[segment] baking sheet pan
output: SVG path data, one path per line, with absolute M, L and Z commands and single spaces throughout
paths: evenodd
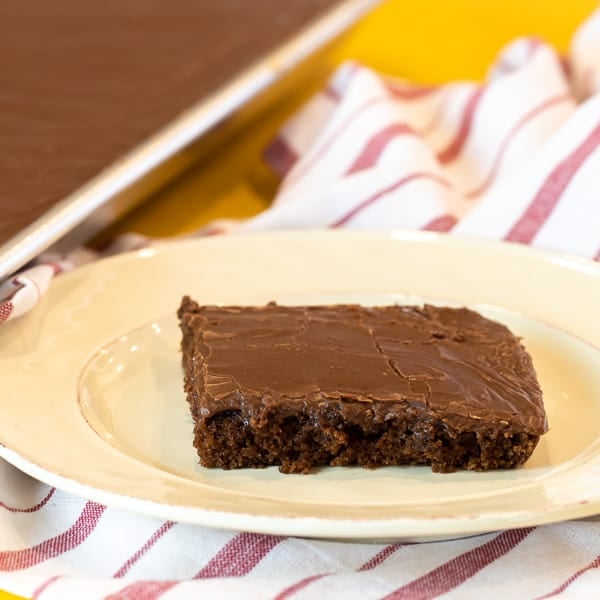
M 91 108 L 73 105 L 73 123 L 79 110 L 90 110 L 80 122 L 89 125 L 85 146 L 79 151 L 56 158 L 52 145 L 42 148 L 53 168 L 46 172 L 34 164 L 41 156 L 17 156 L 5 146 L 0 171 L 5 173 L 2 197 L 0 227 L 0 279 L 10 274 L 50 246 L 62 251 L 88 240 L 198 158 L 199 154 L 254 117 L 279 95 L 289 90 L 302 66 L 313 60 L 381 0 L 316 0 L 281 3 L 262 0 L 257 3 L 236 3 L 247 8 L 237 13 L 238 22 L 228 35 L 248 25 L 250 4 L 257 10 L 279 5 L 280 14 L 272 12 L 266 28 L 281 27 L 283 40 L 252 59 L 249 64 L 229 59 L 230 77 L 223 81 L 228 69 L 222 69 L 216 79 L 198 85 L 198 100 L 187 105 L 168 121 L 146 135 L 142 130 L 136 138 L 126 137 L 127 129 L 133 123 L 122 119 L 117 126 L 102 128 Z M 58 5 L 52 4 L 52 14 L 45 13 L 39 0 L 0 8 L 0 18 L 6 26 L 24 15 L 15 11 L 31 12 L 26 32 L 20 37 L 19 48 L 34 65 L 42 48 L 36 46 L 36 28 L 54 26 L 58 37 L 63 22 Z M 100 166 L 95 173 L 92 162 L 89 177 L 80 178 L 77 184 L 53 197 L 52 191 L 63 170 L 83 162 L 86 152 L 100 147 L 108 134 L 123 137 L 126 150 Z M 5 140 L 16 139 L 15 147 L 24 154 L 28 146 L 18 127 L 26 129 L 32 122 L 25 122 L 5 80 L 0 100 L 3 115 L 0 119 Z M 132 79 L 130 91 L 125 78 L 125 89 L 120 89 L 121 97 L 128 98 L 128 92 L 136 97 L 136 111 L 150 110 L 158 88 L 140 86 Z M 36 116 L 51 114 L 55 97 L 49 96 L 27 99 L 36 108 Z M 101 59 L 98 64 L 87 64 L 98 77 L 97 87 L 92 86 L 94 101 L 102 98 L 102 63 Z M 77 84 L 76 72 L 65 71 L 54 84 L 64 92 L 64 87 Z M 132 10 L 132 20 L 152 3 L 129 0 L 124 6 Z M 187 0 L 168 4 L 171 16 L 184 16 Z M 96 9 L 98 23 L 111 17 L 109 2 Z M 69 46 L 59 43 L 52 64 L 65 58 Z M 37 127 L 37 131 L 60 126 L 48 118 Z M 14 183 L 15 168 L 23 169 L 30 161 L 32 167 Z M 216 61 L 222 51 L 220 43 L 206 53 Z M 252 58 L 252 51 L 236 41 L 236 51 Z M 174 78 L 188 76 L 195 66 L 191 63 L 179 73 Z M 121 34 L 128 44 L 135 31 L 134 26 Z M 119 116 L 118 103 L 106 110 L 115 118 Z M 160 48 L 162 41 L 158 29 L 152 45 Z M 300 10 L 295 24 L 290 21 L 293 7 Z M 220 26 L 223 13 L 217 12 L 210 16 Z M 173 54 L 166 37 L 161 51 Z M 10 228 L 11 212 L 17 215 L 17 227 Z M 10 63 L 12 57 L 5 52 L 0 62 Z M 20 199 L 18 195 L 28 190 L 34 195 Z M 124 55 L 118 58 L 125 64 L 132 58 Z M 164 27 L 177 27 L 168 18 Z M 117 27 L 109 18 L 106 27 Z M 236 4 L 235 0 L 224 0 L 226 5 Z M 11 73 L 8 68 L 3 71 L 5 79 Z M 79 41 L 83 45 L 91 43 L 89 39 Z M 69 4 L 71 0 L 62 0 L 58 4 Z M 205 6 L 218 3 L 195 3 Z M 90 2 L 77 5 L 91 7 Z

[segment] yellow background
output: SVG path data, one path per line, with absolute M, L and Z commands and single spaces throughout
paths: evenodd
M 505 43 L 519 35 L 534 35 L 547 40 L 562 50 L 566 50 L 573 31 L 598 4 L 597 0 L 388 0 L 351 33 L 333 53 L 325 58 L 332 68 L 345 58 L 357 58 L 365 63 L 390 73 L 423 82 L 439 82 L 459 78 L 482 78 L 491 62 Z M 161 191 L 110 231 L 136 230 L 151 235 L 163 236 L 192 230 L 217 217 L 243 217 L 252 215 L 267 206 L 275 191 L 277 182 L 260 160 L 260 151 L 286 118 L 311 89 L 306 89 L 278 104 L 248 130 L 241 133 L 230 143 Z M 17 597 L 0 591 L 0 600 L 11 600 Z

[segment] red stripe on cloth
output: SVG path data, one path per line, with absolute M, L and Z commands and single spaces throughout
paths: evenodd
M 579 570 L 571 576 L 555 589 L 547 594 L 536 598 L 536 600 L 543 600 L 560 594 L 566 590 L 573 582 L 586 572 L 592 569 L 599 568 L 600 566 L 600 555 L 598 555 L 592 562 L 585 567 Z
M 227 232 L 228 228 L 226 225 L 217 221 L 217 222 L 212 223 L 199 230 L 198 234 L 204 237 L 221 235 Z
M 178 581 L 140 581 L 128 585 L 122 589 L 105 597 L 104 600 L 155 600 L 175 586 L 180 582 Z
M 298 155 L 291 147 L 283 137 L 279 136 L 268 145 L 263 154 L 264 158 L 269 165 L 278 175 L 282 177 L 288 173 L 289 171 L 298 160 Z
M 496 70 L 499 71 L 503 74 L 508 74 L 526 65 L 533 57 L 536 50 L 544 44 L 540 39 L 533 37 L 522 40 L 519 44 L 527 43 L 526 55 L 524 59 L 513 62 L 513 60 L 507 61 L 505 56 L 501 57 L 495 66 Z
M 46 540 L 34 546 L 20 550 L 6 551 L 0 551 L 0 571 L 14 571 L 26 569 L 67 552 L 84 542 L 94 530 L 106 507 L 91 501 L 88 501 L 75 523 L 68 529 L 61 534 Z
M 375 568 L 381 564 L 395 552 L 404 545 L 397 543 L 386 546 L 355 571 L 357 572 L 364 572 Z M 275 600 L 286 600 L 299 591 L 303 589 L 313 582 L 330 575 L 330 573 L 321 573 L 303 579 L 286 588 L 275 597 Z
M 160 538 L 176 524 L 170 520 L 161 525 L 161 527 L 145 542 L 143 546 L 136 551 L 117 571 L 113 576 L 115 578 L 123 577 L 136 562 L 149 551 Z
M 494 70 L 498 73 L 503 74 L 501 75 L 507 74 L 511 72 L 516 68 L 515 64 L 511 61 L 507 61 L 506 57 L 499 57 L 501 58 L 495 62 L 494 66 Z
M 39 502 L 33 506 L 24 508 L 8 506 L 4 502 L 0 501 L 0 507 L 5 509 L 12 513 L 32 513 L 37 511 L 47 504 L 47 502 L 51 499 L 55 492 L 57 488 L 50 488 L 50 490 L 44 498 Z
M 340 93 L 330 84 L 323 89 L 323 94 L 332 100 L 336 102 L 340 101 L 341 97 Z
M 9 300 L 0 302 L 0 324 L 1 324 L 8 320 L 14 309 L 13 303 Z
M 237 535 L 231 540 L 195 575 L 194 579 L 222 577 L 237 577 L 246 575 L 251 572 L 262 559 L 276 546 L 286 538 L 282 537 L 250 533 L 242 533 Z
M 350 211 L 330 225 L 330 228 L 337 228 L 343 226 L 363 210 L 374 203 L 387 194 L 394 191 L 403 186 L 417 180 L 427 180 L 435 182 L 445 187 L 450 187 L 450 183 L 445 179 L 435 173 L 417 172 L 405 176 L 389 186 L 381 190 L 357 205 Z
M 558 164 L 546 179 L 525 211 L 505 237 L 505 240 L 526 243 L 530 243 L 557 205 L 563 193 L 577 172 L 580 167 L 600 143 L 600 123 L 591 132 L 580 145 Z
M 426 600 L 446 593 L 464 583 L 485 567 L 509 552 L 526 538 L 534 528 L 525 528 L 503 532 L 490 541 L 445 563 L 419 578 L 385 596 L 385 600 L 415 599 Z
M 441 86 L 435 85 L 403 84 L 391 81 L 384 81 L 384 83 L 386 88 L 391 95 L 402 100 L 417 100 L 431 95 L 439 90 L 440 90 Z
M 274 600 L 286 600 L 292 596 L 299 591 L 303 589 L 313 582 L 323 578 L 331 574 L 328 573 L 324 573 L 307 577 L 297 582 L 289 587 L 285 589 L 276 596 L 275 596 Z
M 45 264 L 51 266 L 54 272 L 54 275 L 62 274 L 64 270 L 62 265 L 58 262 L 56 261 L 50 261 Z
M 529 43 L 528 50 L 526 60 L 525 62 L 529 62 L 535 54 L 536 50 L 544 45 L 541 39 L 534 37 L 529 37 Z
M 395 123 L 386 127 L 378 132 L 367 142 L 362 151 L 347 171 L 346 176 L 368 168 L 375 165 L 387 147 L 393 140 L 406 135 L 418 135 L 409 125 L 401 123 Z
M 591 67 L 587 67 L 583 72 L 580 78 L 582 83 L 581 84 L 583 91 L 586 95 L 591 95 L 594 90 L 595 76 L 595 70 Z
M 317 147 L 313 155 L 296 170 L 288 181 L 296 181 L 302 177 L 313 166 L 319 162 L 346 129 L 358 118 L 365 112 L 374 106 L 381 103 L 390 102 L 389 95 L 384 96 L 377 96 L 369 100 L 355 109 L 352 113 L 347 116 L 321 145 Z
M 32 595 L 32 600 L 38 600 L 41 594 L 51 585 L 56 581 L 62 578 L 62 575 L 56 575 L 51 577 L 35 589 Z
M 404 545 L 397 543 L 386 546 L 374 556 L 360 567 L 356 570 L 359 572 L 370 570 L 380 565 L 400 548 Z
M 573 73 L 573 69 L 571 60 L 569 56 L 564 54 L 560 54 L 559 57 L 560 66 L 563 73 L 567 79 L 570 79 Z
M 454 138 L 446 148 L 438 153 L 437 157 L 441 164 L 445 164 L 454 160 L 458 157 L 471 130 L 476 112 L 484 93 L 485 88 L 481 87 L 475 90 L 466 104 L 462 116 L 459 128 Z
M 8 301 L 13 300 L 19 291 L 26 287 L 24 283 L 19 280 L 18 277 L 14 277 L 11 281 L 13 288 L 9 293 L 3 296 L 1 300 L 3 305 Z
M 453 215 L 447 214 L 436 218 L 431 221 L 422 228 L 424 231 L 443 232 L 447 232 L 451 230 L 458 222 L 456 218 Z
M 476 188 L 464 194 L 468 198 L 473 198 L 478 196 L 488 189 L 494 180 L 496 176 L 503 158 L 511 142 L 525 125 L 537 116 L 549 109 L 568 101 L 572 99 L 570 95 L 566 94 L 550 98 L 537 106 L 521 117 L 512 127 L 502 142 L 492 164 L 490 172 L 481 184 Z

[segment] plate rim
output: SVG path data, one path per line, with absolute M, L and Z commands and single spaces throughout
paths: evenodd
M 121 265 L 174 252 L 185 252 L 188 246 L 204 246 L 208 244 L 238 244 L 249 236 L 255 240 L 260 238 L 267 244 L 292 238 L 311 241 L 324 236 L 351 239 L 375 238 L 393 243 L 428 243 L 465 246 L 475 249 L 485 247 L 493 252 L 525 254 L 547 260 L 558 261 L 564 268 L 574 268 L 600 278 L 600 263 L 558 251 L 548 251 L 519 244 L 472 238 L 462 238 L 429 232 L 397 231 L 387 232 L 321 232 L 311 231 L 246 233 L 242 235 L 177 241 L 161 244 L 154 248 L 140 250 L 119 255 L 90 264 L 63 275 L 55 283 L 57 287 L 67 286 L 71 278 L 112 268 L 118 271 Z M 315 516 L 264 516 L 244 513 L 244 530 L 270 534 L 341 539 L 372 539 L 374 531 L 377 538 L 385 537 L 385 530 L 404 531 L 406 536 L 393 535 L 391 539 L 422 539 L 432 535 L 468 535 L 497 530 L 500 516 L 493 513 L 439 519 L 411 517 L 372 519 L 334 519 Z M 156 517 L 175 520 L 220 528 L 238 530 L 240 526 L 230 512 L 210 508 L 166 503 L 107 490 L 55 473 L 7 446 L 0 440 L 0 457 L 37 479 L 73 494 L 112 506 Z M 590 516 L 600 511 L 600 491 L 593 500 L 554 506 L 544 511 L 512 513 L 507 520 L 505 510 L 502 528 L 548 523 L 566 519 Z M 329 531 L 321 531 L 324 523 L 330 526 Z M 424 523 L 438 525 L 432 528 L 423 527 Z M 25 315 L 24 320 L 33 318 Z M 87 363 L 88 357 L 81 364 Z

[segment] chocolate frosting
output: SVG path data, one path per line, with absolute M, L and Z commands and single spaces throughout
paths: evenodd
M 274 403 L 296 409 L 298 401 L 309 405 L 333 400 L 342 402 L 354 422 L 369 407 L 369 418 L 386 420 L 398 412 L 427 413 L 448 423 L 457 431 L 503 427 L 538 435 L 546 431 L 547 427 L 541 392 L 530 357 L 516 337 L 504 326 L 465 308 L 394 306 L 372 308 L 350 305 L 311 307 L 286 307 L 273 304 L 263 307 L 200 307 L 186 298 L 179 315 L 191 325 L 194 319 L 203 361 L 198 372 L 206 398 L 201 410 L 205 418 L 223 410 L 236 409 L 248 417 L 266 404 Z

